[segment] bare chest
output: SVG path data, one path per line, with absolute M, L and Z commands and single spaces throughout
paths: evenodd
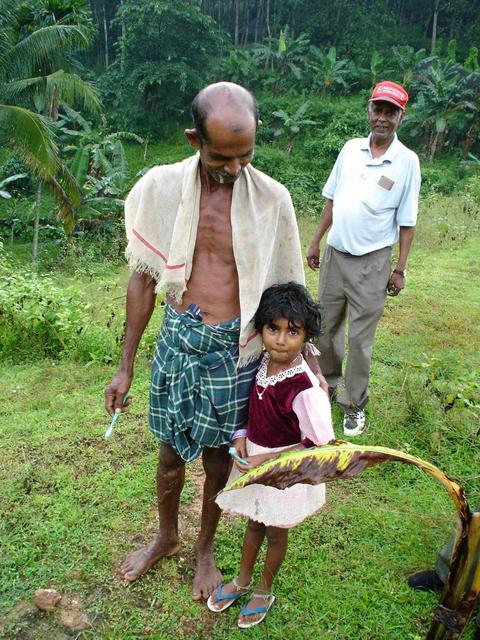
M 220 256 L 225 257 L 229 254 L 233 256 L 233 250 L 231 216 L 231 191 L 224 193 L 209 193 L 201 196 L 199 218 L 195 248 L 195 255 L 201 252 L 205 252 Z

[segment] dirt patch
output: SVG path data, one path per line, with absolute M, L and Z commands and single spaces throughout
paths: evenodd
M 44 592 L 54 590 L 39 590 L 35 597 L 36 606 L 31 602 L 23 600 L 17 603 L 6 615 L 0 623 L 0 639 L 10 640 L 69 640 L 80 637 L 82 631 L 93 627 L 93 623 L 86 609 L 86 604 L 76 596 L 57 594 L 62 600 L 50 596 Z M 42 605 L 43 610 L 37 606 Z

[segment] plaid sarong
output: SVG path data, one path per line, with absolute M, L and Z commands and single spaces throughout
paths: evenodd
M 205 325 L 202 321 L 200 309 L 197 305 L 190 305 L 186 311 L 180 314 L 167 304 L 163 324 L 158 340 L 152 364 L 149 419 L 150 427 L 157 438 L 171 445 L 178 454 L 186 461 L 194 460 L 200 453 L 203 447 L 217 447 L 230 443 L 233 432 L 244 425 L 247 419 L 250 388 L 258 365 L 258 360 L 237 370 L 240 318 L 215 325 Z

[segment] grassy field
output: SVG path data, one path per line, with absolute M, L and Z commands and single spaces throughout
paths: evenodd
M 132 393 L 135 402 L 129 415 L 120 419 L 111 440 L 102 440 L 108 421 L 103 406 L 103 388 L 114 372 L 113 366 L 57 360 L 34 360 L 14 365 L 0 365 L 1 404 L 0 413 L 0 556 L 0 638 L 29 640 L 168 638 L 222 639 L 228 637 L 357 640 L 421 640 L 428 627 L 437 598 L 432 594 L 413 593 L 404 580 L 412 571 L 429 566 L 454 525 L 453 507 L 439 485 L 416 469 L 392 463 L 368 471 L 355 480 L 330 485 L 326 509 L 293 531 L 288 556 L 274 589 L 278 599 L 265 624 L 246 633 L 236 629 L 237 606 L 218 616 L 189 599 L 194 566 L 192 548 L 198 525 L 202 471 L 198 462 L 189 467 L 182 501 L 180 529 L 184 545 L 177 557 L 160 561 L 152 572 L 125 588 L 116 577 L 116 568 L 128 550 L 145 542 L 156 528 L 154 473 L 158 448 L 146 427 L 148 360 L 140 357 Z M 475 217 L 462 200 L 432 195 L 422 203 L 422 218 L 409 265 L 408 286 L 398 299 L 389 300 L 375 342 L 367 432 L 355 441 L 399 448 L 433 462 L 462 483 L 473 506 L 480 494 L 479 471 L 480 455 L 478 414 L 465 407 L 464 397 L 479 401 L 480 241 Z M 121 314 L 126 273 L 125 267 L 98 268 L 75 276 L 95 310 L 114 298 Z M 218 563 L 227 578 L 237 572 L 244 521 L 224 516 L 217 535 Z M 40 614 L 31 603 L 36 588 L 55 587 L 64 597 L 59 609 L 51 614 Z M 437 378 L 464 390 L 450 408 Z M 316 222 L 311 218 L 301 218 L 302 238 L 306 247 Z M 337 435 L 341 436 L 341 414 L 333 409 Z M 66 284 L 70 275 L 57 271 L 56 281 Z M 315 291 L 316 274 L 308 273 L 308 285 Z

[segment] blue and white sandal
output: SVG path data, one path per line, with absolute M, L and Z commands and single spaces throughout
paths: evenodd
M 257 589 L 252 594 L 252 599 L 255 598 L 264 599 L 265 605 L 263 606 L 248 609 L 248 605 L 241 608 L 241 614 L 246 617 L 251 616 L 260 616 L 253 621 L 238 621 L 238 628 L 248 628 L 260 624 L 265 618 L 267 613 L 270 609 L 275 601 L 275 597 L 272 593 Z
M 207 606 L 211 612 L 221 612 L 225 610 L 241 597 L 247 594 L 251 587 L 251 584 L 244 586 L 239 585 L 235 577 L 232 581 L 235 590 L 234 592 L 222 594 L 223 583 L 219 585 L 211 596 L 207 599 Z

